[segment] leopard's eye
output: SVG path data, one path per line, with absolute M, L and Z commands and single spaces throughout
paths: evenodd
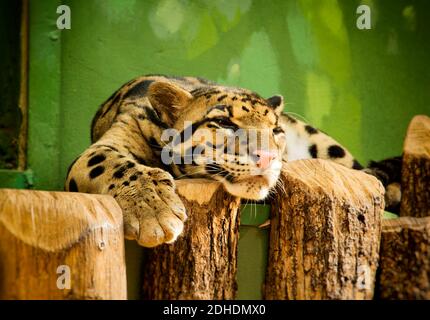
M 238 128 L 238 126 L 229 119 L 227 118 L 217 118 L 212 121 L 221 127 L 226 129 L 237 130 Z
M 277 127 L 273 129 L 273 133 L 276 134 L 274 135 L 284 133 L 284 131 L 281 127 Z

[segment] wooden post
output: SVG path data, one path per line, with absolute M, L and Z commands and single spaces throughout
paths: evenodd
M 143 286 L 143 299 L 234 299 L 236 291 L 237 250 L 238 236 L 240 199 L 233 197 L 225 192 L 219 183 L 201 179 L 176 181 L 178 192 L 186 207 L 188 216 L 183 233 L 174 244 L 168 244 L 147 250 L 147 259 L 144 267 Z
M 423 115 L 418 115 L 413 118 L 409 126 L 404 144 L 404 150 L 402 166 L 402 195 L 400 211 L 401 216 L 423 217 L 430 216 L 430 117 Z
M 126 299 L 126 280 L 122 212 L 114 199 L 109 196 L 72 193 L 0 189 L 0 299 Z
M 290 162 L 284 165 L 281 180 L 285 192 L 278 192 L 272 204 L 272 211 L 269 256 L 264 293 L 265 299 L 371 299 L 373 295 L 374 280 L 378 261 L 381 222 L 384 206 L 384 189 L 380 182 L 375 178 L 362 172 L 349 169 L 328 161 L 316 159 Z
M 430 299 L 430 117 L 423 115 L 418 115 L 413 118 L 408 128 L 405 141 L 402 165 L 402 179 L 401 188 L 402 194 L 400 210 L 401 219 L 383 220 L 379 277 L 376 297 L 384 299 Z
M 398 219 L 384 220 L 382 226 L 382 235 L 380 255 L 380 259 L 379 282 L 376 297 L 384 299 L 430 299 L 430 217 L 422 218 L 402 217 Z

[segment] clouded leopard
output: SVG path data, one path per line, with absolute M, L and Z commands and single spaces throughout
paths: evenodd
M 147 75 L 128 82 L 113 94 L 98 110 L 93 120 L 91 129 L 92 145 L 79 156 L 70 166 L 65 186 L 67 191 L 110 194 L 117 200 L 124 213 L 125 236 L 129 239 L 136 239 L 141 245 L 149 247 L 173 242 L 182 231 L 184 222 L 187 216 L 183 205 L 175 191 L 175 178 L 188 177 L 205 177 L 220 181 L 230 194 L 246 199 L 260 200 L 265 198 L 277 182 L 283 161 L 313 158 L 326 159 L 359 171 L 363 168 L 347 149 L 323 132 L 301 121 L 283 113 L 284 106 L 282 96 L 276 95 L 266 99 L 247 89 L 224 86 L 196 77 L 171 77 L 159 75 Z M 368 173 L 375 174 L 374 168 L 367 168 Z

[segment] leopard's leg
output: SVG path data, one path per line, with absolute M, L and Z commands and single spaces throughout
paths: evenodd
M 398 156 L 396 157 L 389 158 L 379 161 L 371 161 L 368 165 L 363 171 L 369 174 L 373 175 L 380 180 L 385 188 L 385 200 L 386 210 L 391 211 L 389 212 L 399 213 L 400 209 L 400 205 L 402 193 L 401 184 L 402 160 L 402 156 Z
M 141 246 L 152 247 L 160 244 L 173 242 L 183 230 L 183 224 L 186 219 L 186 214 L 184 205 L 175 191 L 175 183 L 171 175 L 163 169 L 151 167 L 145 164 L 145 160 L 142 154 L 135 150 L 145 144 L 143 137 L 138 135 L 132 124 L 124 125 L 118 124 L 109 129 L 101 139 L 89 148 L 72 164 L 67 177 L 65 187 L 67 191 L 106 194 L 112 195 L 117 201 L 123 211 L 125 236 L 129 239 L 136 239 Z

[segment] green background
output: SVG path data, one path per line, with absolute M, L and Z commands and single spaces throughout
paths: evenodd
M 429 114 L 430 90 L 430 3 L 426 1 L 394 1 L 384 0 L 364 1 L 306 0 L 292 1 L 213 1 L 209 0 L 193 1 L 167 0 L 156 1 L 122 0 L 62 1 L 71 7 L 71 30 L 57 30 L 56 25 L 58 0 L 30 1 L 30 128 L 29 165 L 35 173 L 35 188 L 61 189 L 68 166 L 72 160 L 89 145 L 89 128 L 92 117 L 99 105 L 123 83 L 139 75 L 149 73 L 161 73 L 173 75 L 197 75 L 226 84 L 248 87 L 267 97 L 280 92 L 285 98 L 287 111 L 298 114 L 333 136 L 346 146 L 362 162 L 400 154 L 406 127 L 413 115 L 422 113 Z M 363 2 L 371 7 L 372 30 L 358 30 L 356 8 Z
M 33 170 L 19 178 L 12 170 L 7 174 L 0 172 L 0 186 L 23 185 L 31 181 L 36 189 L 61 190 L 68 166 L 90 143 L 90 122 L 98 106 L 122 84 L 139 75 L 150 73 L 201 76 L 224 84 L 247 87 L 267 97 L 279 93 L 285 97 L 286 111 L 303 118 L 330 134 L 347 147 L 362 163 L 400 154 L 406 127 L 414 114 L 430 114 L 430 1 L 354 0 L 288 0 L 270 1 L 244 0 L 240 1 L 122 0 L 30 0 L 29 128 L 28 147 L 28 168 Z M 264 274 L 265 248 L 268 232 L 256 230 L 251 224 L 241 227 L 241 242 L 239 246 L 239 297 L 259 298 L 258 287 Z M 360 30 L 356 28 L 357 6 L 367 4 L 371 8 L 372 30 Z M 71 7 L 71 30 L 56 29 L 57 7 L 62 3 Z M 17 44 L 8 47 L 4 31 L 0 36 L 4 54 L 12 53 Z M 129 243 L 127 257 L 135 258 L 141 248 Z M 2 1 L 0 21 L 8 21 L 12 8 L 5 9 Z M 130 281 L 138 278 L 139 268 L 135 265 L 129 268 L 134 274 Z M 1 99 L 0 111 L 6 108 L 5 100 Z M 11 143 L 3 139 L 0 146 Z M 4 85 L 6 80 L 2 74 L 0 78 Z

